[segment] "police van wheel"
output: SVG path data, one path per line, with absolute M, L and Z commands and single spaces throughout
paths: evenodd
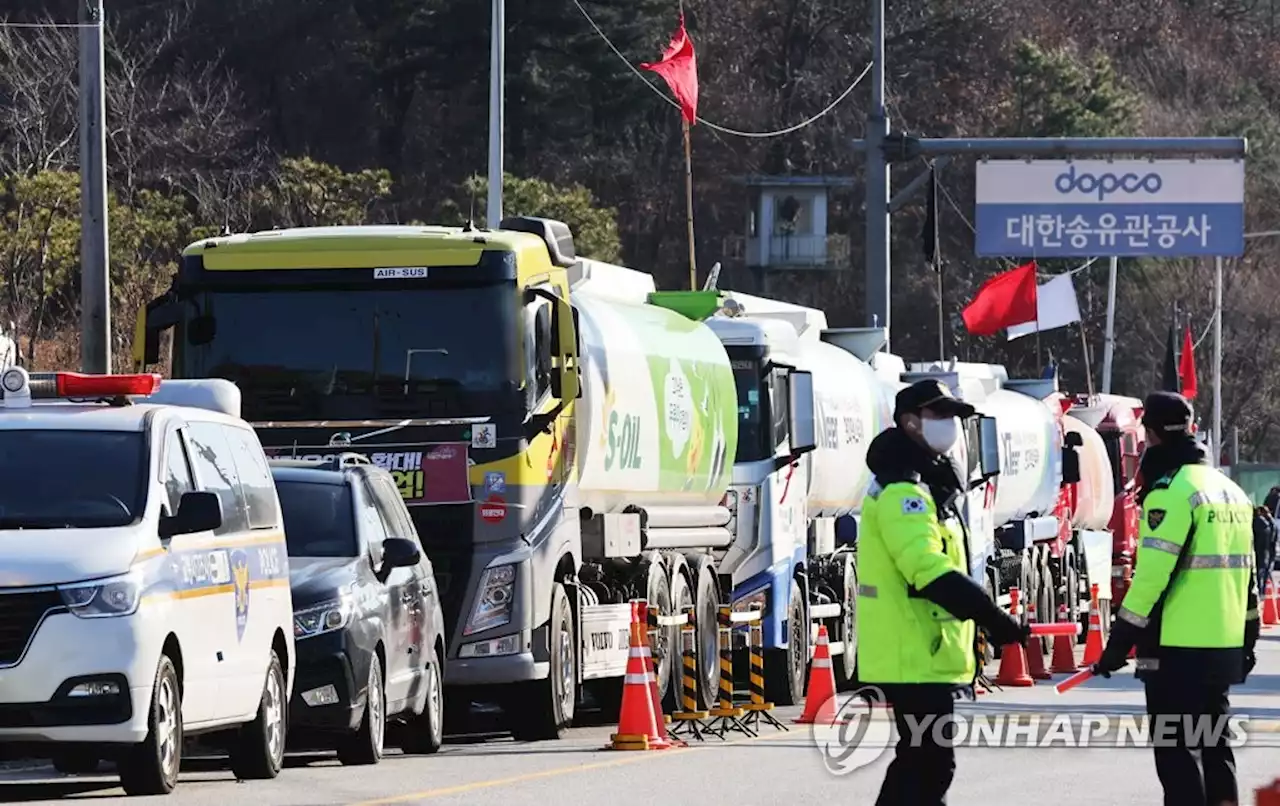
M 386 708 L 382 670 L 378 655 L 375 651 L 371 654 L 366 692 L 366 704 L 360 727 L 355 733 L 346 736 L 338 748 L 338 758 L 343 765 L 376 765 L 382 757 L 385 739 Z
M 180 689 L 175 668 L 169 657 L 162 654 L 154 683 L 148 719 L 148 734 L 143 742 L 130 748 L 117 763 L 121 786 L 130 796 L 167 795 L 175 788 L 181 763 L 183 732 Z
M 257 714 L 254 720 L 241 728 L 233 744 L 230 757 L 232 770 L 238 779 L 246 780 L 275 778 L 283 766 L 286 726 L 287 703 L 285 697 L 285 681 L 279 658 L 272 650 L 262 696 Z

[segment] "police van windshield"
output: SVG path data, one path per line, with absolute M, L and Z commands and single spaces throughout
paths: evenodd
M 218 377 L 234 381 L 242 391 L 243 416 L 250 421 L 342 419 L 426 416 L 428 407 L 449 409 L 441 416 L 454 416 L 492 408 L 493 397 L 517 399 L 521 376 L 515 351 L 516 294 L 510 284 L 490 284 L 471 287 L 433 288 L 415 291 L 362 288 L 284 288 L 203 291 L 194 296 L 199 310 L 212 317 L 213 328 L 194 344 L 179 333 L 175 341 L 174 376 L 187 378 Z
M 148 483 L 148 453 L 143 434 L 135 432 L 72 430 L 4 430 L 0 430 L 0 529 L 110 528 L 128 526 L 140 518 L 145 509 Z
M 292 558 L 342 558 L 355 557 L 359 554 L 349 487 L 343 484 L 285 481 L 276 479 L 276 487 L 282 510 L 288 554 Z

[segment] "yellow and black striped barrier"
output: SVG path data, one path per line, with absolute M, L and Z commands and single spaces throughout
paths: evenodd
M 752 736 L 757 735 L 740 719 L 744 714 L 744 709 L 734 704 L 734 688 L 732 634 L 734 615 L 729 606 L 721 605 L 718 610 L 719 655 L 720 677 L 717 707 L 708 712 L 715 718 L 705 729 L 723 739 L 730 729 Z
M 686 607 L 684 615 L 686 620 L 681 629 L 681 651 L 682 665 L 680 678 L 681 684 L 681 708 L 671 716 L 676 723 L 669 734 L 673 735 L 690 734 L 700 741 L 704 741 L 700 723 L 708 717 L 708 712 L 699 710 L 698 681 L 696 657 L 697 653 L 696 629 L 692 607 Z
M 773 710 L 775 704 L 765 701 L 763 630 L 760 621 L 760 611 L 752 611 L 756 618 L 749 625 L 749 660 L 750 664 L 749 679 L 750 702 L 742 706 L 748 713 L 744 724 L 758 727 L 761 720 L 785 731 L 790 731 L 769 712 Z

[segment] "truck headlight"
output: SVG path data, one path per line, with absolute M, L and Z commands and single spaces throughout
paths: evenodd
M 57 587 L 67 608 L 76 616 L 82 618 L 98 618 L 133 615 L 138 608 L 142 587 L 141 573 L 134 571 L 118 576 Z
M 294 631 L 296 640 L 312 637 L 345 628 L 351 621 L 354 609 L 353 604 L 349 596 L 341 594 L 336 598 L 312 605 L 294 612 Z
M 469 635 L 507 624 L 511 621 L 516 573 L 516 565 L 502 565 L 486 569 L 481 577 L 476 602 L 463 634 Z

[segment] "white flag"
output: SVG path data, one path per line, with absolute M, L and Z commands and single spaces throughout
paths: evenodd
M 1077 299 L 1071 275 L 1068 273 L 1057 276 L 1037 287 L 1037 320 L 1013 326 L 1007 329 L 1007 338 L 1010 340 L 1040 331 L 1046 331 L 1066 326 L 1081 320 Z

